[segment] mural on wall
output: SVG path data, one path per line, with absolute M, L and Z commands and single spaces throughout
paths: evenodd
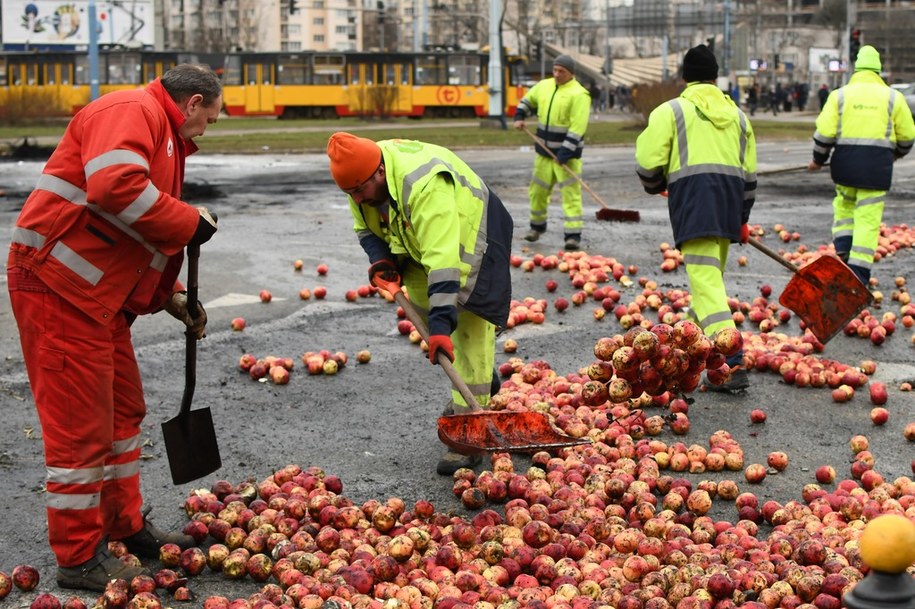
M 44 45 L 50 44 L 73 45 L 85 45 L 89 43 L 88 18 L 88 0 L 61 1 L 57 0 L 2 0 L 2 43 L 7 44 L 21 44 Z M 96 2 L 96 23 L 99 44 L 128 46 L 147 46 L 154 44 L 152 22 L 154 13 L 153 0 L 110 0 Z

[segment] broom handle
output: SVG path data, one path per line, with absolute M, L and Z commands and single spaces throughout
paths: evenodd
M 179 413 L 185 414 L 189 412 L 194 394 L 196 382 L 197 338 L 190 328 L 185 328 L 186 341 L 185 386 Z M 197 307 L 199 294 L 198 283 L 198 267 L 200 248 L 199 244 L 188 244 L 187 249 L 187 309 L 192 318 L 198 317 L 199 313 Z
M 781 264 L 793 273 L 797 273 L 799 269 L 797 266 L 786 260 L 776 252 L 760 242 L 757 239 L 749 238 L 748 243 L 774 260 Z
M 556 156 L 546 145 L 542 140 L 529 130 L 526 124 L 523 129 L 539 146 L 543 148 L 554 161 L 562 166 L 574 179 L 578 181 L 585 190 L 605 209 L 609 209 L 609 207 L 590 187 L 583 179 L 570 168 L 567 165 L 560 163 Z

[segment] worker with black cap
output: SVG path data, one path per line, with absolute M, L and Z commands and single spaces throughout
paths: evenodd
M 749 238 L 748 220 L 755 200 L 756 180 L 756 150 L 754 133 L 750 122 L 728 94 L 717 87 L 718 65 L 714 54 L 703 44 L 687 50 L 682 66 L 682 76 L 687 85 L 679 97 L 662 104 L 650 114 L 648 124 L 637 140 L 636 149 L 637 173 L 646 191 L 651 194 L 668 193 L 669 214 L 676 244 L 683 254 L 692 298 L 690 308 L 706 336 L 711 336 L 724 327 L 735 328 L 728 302 L 723 276 L 730 242 L 746 243 Z M 706 383 L 707 389 L 737 393 L 743 393 L 749 385 L 748 375 L 742 367 L 744 353 L 740 351 L 726 361 L 734 372 L 723 384 Z
M 583 224 L 581 186 L 580 178 L 582 166 L 581 158 L 590 115 L 591 97 L 587 89 L 574 78 L 575 62 L 569 55 L 560 55 L 553 61 L 553 77 L 542 80 L 533 86 L 518 104 L 514 124 L 515 129 L 526 130 L 525 119 L 536 115 L 538 119 L 536 154 L 532 180 L 529 188 L 530 210 L 530 231 L 523 237 L 528 241 L 537 241 L 547 228 L 547 212 L 550 196 L 555 185 L 559 184 L 563 205 L 565 249 L 579 250 Z
M 812 158 L 807 169 L 817 172 L 831 157 L 830 170 L 835 186 L 832 233 L 836 254 L 852 269 L 866 286 L 869 282 L 878 243 L 886 193 L 891 185 L 894 161 L 910 153 L 915 141 L 915 125 L 903 93 L 889 87 L 880 76 L 882 67 L 879 53 L 872 45 L 864 45 L 858 52 L 854 66 L 854 73 L 847 85 L 830 93 L 817 120 Z

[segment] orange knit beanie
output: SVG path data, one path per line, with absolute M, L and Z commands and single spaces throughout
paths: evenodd
M 347 190 L 354 188 L 371 177 L 378 168 L 381 162 L 381 149 L 374 141 L 344 132 L 336 132 L 328 139 L 327 154 L 330 160 L 330 171 L 334 180 L 340 189 Z

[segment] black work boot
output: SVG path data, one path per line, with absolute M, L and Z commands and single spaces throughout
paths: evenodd
M 538 241 L 540 237 L 545 231 L 545 229 L 533 228 L 533 227 L 524 235 L 524 239 L 530 242 L 534 242 Z
M 164 532 L 155 527 L 147 518 L 150 508 L 143 511 L 143 527 L 136 533 L 120 540 L 125 544 L 129 552 L 141 558 L 158 558 L 161 546 L 170 543 L 178 546 L 184 550 L 196 545 L 193 537 L 182 533 Z
M 58 567 L 56 579 L 58 584 L 61 588 L 86 590 L 104 592 L 108 583 L 114 579 L 121 579 L 129 582 L 135 577 L 141 575 L 152 575 L 146 568 L 128 565 L 109 553 L 107 549 L 107 540 L 103 539 L 94 557 L 79 565 L 71 567 Z
M 706 390 L 716 392 L 725 393 L 733 395 L 744 395 L 749 387 L 749 376 L 746 370 L 742 368 L 738 368 L 731 373 L 730 377 L 726 382 L 719 385 L 715 385 L 707 381 L 707 379 L 703 382 L 703 386 Z
M 438 463 L 436 467 L 436 471 L 439 475 L 448 476 L 452 476 L 456 470 L 463 468 L 473 468 L 480 464 L 483 459 L 478 455 L 464 455 L 447 450 Z

